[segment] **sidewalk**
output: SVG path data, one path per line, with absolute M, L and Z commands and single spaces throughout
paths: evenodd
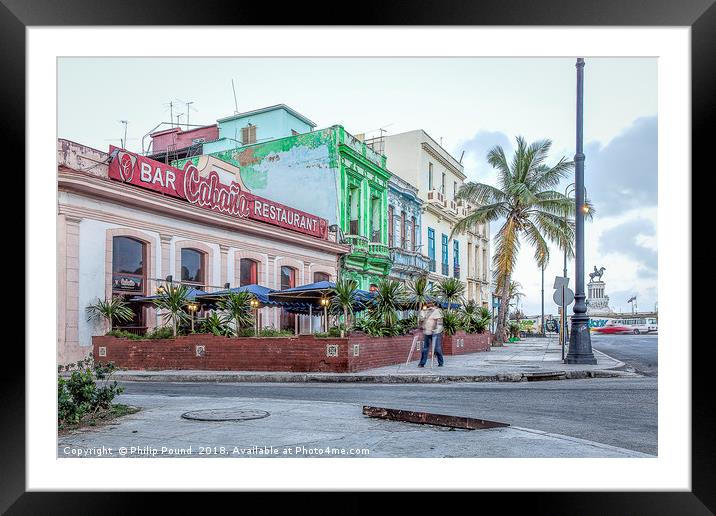
M 417 368 L 417 359 L 406 366 L 402 364 L 370 369 L 354 373 L 302 373 L 280 372 L 183 370 L 149 371 L 119 371 L 112 377 L 119 381 L 194 382 L 353 382 L 378 383 L 418 383 L 527 381 L 640 376 L 634 373 L 616 370 L 625 364 L 595 350 L 597 365 L 575 365 L 562 363 L 560 346 L 556 338 L 529 338 L 513 343 L 507 343 L 502 347 L 492 347 L 490 351 L 464 355 L 446 356 L 444 367 L 438 367 L 436 360 L 431 369 L 429 361 L 425 368 Z
M 563 435 L 518 427 L 466 430 L 377 419 L 363 416 L 361 405 L 352 403 L 264 399 L 240 399 L 135 395 L 123 395 L 118 398 L 119 402 L 142 407 L 141 411 L 104 426 L 73 432 L 58 438 L 58 458 L 95 457 L 195 457 L 202 458 L 223 457 L 232 458 L 289 457 L 332 458 L 365 457 L 497 457 L 502 458 L 549 457 L 653 457 L 644 453 Z M 202 421 L 183 419 L 181 415 L 189 411 L 201 411 L 219 416 L 262 415 L 262 418 L 234 421 Z

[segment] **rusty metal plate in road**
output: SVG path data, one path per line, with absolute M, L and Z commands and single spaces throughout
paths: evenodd
M 367 406 L 363 406 L 363 414 L 370 417 L 420 424 L 424 424 L 465 429 L 485 429 L 511 426 L 510 424 L 486 420 L 467 417 L 455 416 L 414 411 Z

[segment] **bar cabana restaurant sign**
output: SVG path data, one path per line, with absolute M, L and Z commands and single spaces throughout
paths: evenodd
M 109 165 L 109 178 L 186 201 L 191 204 L 227 215 L 259 221 L 323 239 L 328 237 L 328 225 L 326 220 L 316 216 L 252 194 L 242 189 L 240 184 L 233 181 L 229 184 L 224 184 L 214 170 L 202 176 L 196 166 L 188 162 L 183 170 L 110 145 L 110 154 L 114 157 Z

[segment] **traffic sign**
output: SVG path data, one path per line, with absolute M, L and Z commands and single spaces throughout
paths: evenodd
M 563 284 L 566 289 L 568 287 L 569 283 L 569 279 L 568 277 L 564 277 L 556 276 L 555 279 L 553 288 L 556 289 L 560 289 L 560 291 Z
M 570 288 L 565 288 L 564 293 L 565 301 L 564 305 L 567 306 L 571 305 L 574 301 L 574 293 Z M 562 288 L 560 288 L 554 292 L 553 299 L 558 306 L 562 306 L 563 302 L 562 292 L 563 292 Z

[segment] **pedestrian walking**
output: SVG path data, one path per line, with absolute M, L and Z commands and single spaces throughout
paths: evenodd
M 427 360 L 431 344 L 432 343 L 434 357 L 437 356 L 439 368 L 444 365 L 444 359 L 442 351 L 443 315 L 442 310 L 432 301 L 427 303 L 427 307 L 421 315 L 423 322 L 422 327 L 424 338 L 423 347 L 420 361 L 417 367 L 424 367 Z

